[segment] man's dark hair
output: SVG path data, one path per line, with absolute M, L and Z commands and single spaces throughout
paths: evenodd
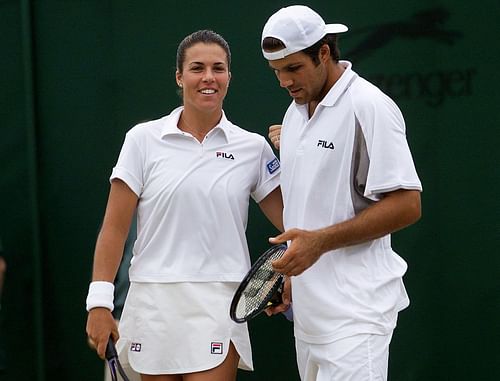
M 321 39 L 313 45 L 301 51 L 303 52 L 311 58 L 315 65 L 319 65 L 319 52 L 321 47 L 325 44 L 329 45 L 330 51 L 330 55 L 333 61 L 337 63 L 340 58 L 340 53 L 338 47 L 337 38 L 337 34 L 327 34 Z M 278 51 L 285 48 L 284 43 L 280 40 L 276 38 L 272 37 L 266 37 L 262 43 L 262 47 L 264 51 L 273 52 Z

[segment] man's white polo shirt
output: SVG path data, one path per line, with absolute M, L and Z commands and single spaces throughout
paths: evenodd
M 398 107 L 384 93 L 352 71 L 350 63 L 341 60 L 346 69 L 341 77 L 317 107 L 313 116 L 309 120 L 307 105 L 291 104 L 284 118 L 282 131 L 280 157 L 282 165 L 281 181 L 284 203 L 284 223 L 286 229 L 297 228 L 311 230 L 326 227 L 352 218 L 358 213 L 381 198 L 382 193 L 398 189 L 422 190 L 406 139 L 404 120 Z M 396 324 L 397 312 L 408 305 L 408 300 L 402 281 L 407 265 L 391 248 L 390 235 L 367 243 L 325 253 L 314 265 L 299 276 L 292 278 L 292 294 L 294 306 L 294 325 L 296 338 L 311 343 L 325 343 L 357 333 L 387 334 Z
M 240 281 L 249 269 L 250 263 L 245 233 L 247 222 L 250 195 L 258 203 L 279 185 L 280 165 L 271 148 L 262 136 L 244 130 L 228 121 L 224 114 L 219 124 L 208 133 L 202 143 L 189 134 L 178 129 L 177 124 L 183 108 L 179 107 L 163 118 L 137 125 L 127 133 L 119 158 L 110 178 L 123 180 L 139 198 L 137 214 L 138 230 L 130 272 L 130 280 L 138 282 L 223 281 Z

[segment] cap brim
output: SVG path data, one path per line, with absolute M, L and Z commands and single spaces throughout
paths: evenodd
M 348 27 L 342 24 L 327 24 L 325 27 L 326 33 L 329 34 L 331 33 L 332 34 L 342 33 L 348 31 Z

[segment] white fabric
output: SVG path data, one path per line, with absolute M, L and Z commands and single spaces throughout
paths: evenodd
M 265 58 L 269 60 L 281 59 L 289 55 L 307 48 L 313 45 L 327 34 L 331 33 L 335 34 L 345 32 L 349 29 L 344 24 L 328 24 L 327 26 L 321 16 L 310 8 L 302 5 L 295 5 L 282 8 L 270 17 L 263 28 L 261 43 L 267 37 L 272 37 L 278 39 L 284 44 L 285 48 L 274 52 L 270 52 L 262 51 Z
M 129 380 L 130 381 L 141 381 L 141 377 L 139 373 L 135 372 L 130 366 L 129 364 L 121 364 L 124 371 Z M 104 376 L 104 381 L 113 381 L 109 367 L 107 363 L 105 363 Z
M 392 333 L 385 335 L 361 334 L 348 337 L 326 344 L 313 344 L 297 341 L 297 360 L 301 381 L 386 381 L 388 372 L 389 345 L 392 337 Z
M 97 307 L 102 307 L 107 308 L 112 312 L 114 308 L 114 284 L 110 282 L 102 281 L 94 281 L 89 284 L 89 288 L 88 293 L 86 300 L 86 307 L 87 311 Z
M 406 140 L 404 120 L 398 108 L 385 94 L 352 71 L 350 62 L 340 61 L 347 68 L 342 76 L 318 106 L 309 120 L 306 105 L 291 104 L 284 118 L 281 139 L 281 161 L 282 165 L 281 184 L 285 206 L 284 215 L 285 228 L 317 229 L 350 219 L 355 215 L 351 185 L 351 167 L 357 118 L 362 130 L 369 158 L 369 163 L 364 196 L 373 201 L 380 200 L 381 193 L 400 188 L 422 190 Z M 294 330 L 297 338 L 308 343 L 327 343 L 337 339 L 359 333 L 387 334 L 395 328 L 398 311 L 406 307 L 409 301 L 401 279 L 407 268 L 406 262 L 391 249 L 390 235 L 370 242 L 325 253 L 314 265 L 299 276 L 292 278 L 292 290 L 294 309 Z
M 231 340 L 240 356 L 239 367 L 246 370 L 253 370 L 251 348 L 247 324 L 238 324 L 232 321 L 229 316 L 230 302 L 239 283 L 227 283 L 138 283 L 132 282 L 119 326 L 120 339 L 117 344 L 120 360 L 125 364 L 130 364 L 136 372 L 147 374 L 171 374 L 195 372 L 215 368 L 227 357 L 227 351 Z
M 138 233 L 129 275 L 132 282 L 169 282 L 240 281 L 249 269 L 250 263 L 245 233 L 247 223 L 249 195 L 258 203 L 279 185 L 279 163 L 271 148 L 262 136 L 244 130 L 234 125 L 223 116 L 219 124 L 208 133 L 202 143 L 189 134 L 177 129 L 177 123 L 183 107 L 174 110 L 171 114 L 160 119 L 137 125 L 127 133 L 118 161 L 110 179 L 122 179 L 139 197 L 137 213 Z

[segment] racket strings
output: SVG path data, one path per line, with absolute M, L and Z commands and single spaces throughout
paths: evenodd
M 238 304 L 236 311 L 237 318 L 242 318 L 251 314 L 255 311 L 262 309 L 267 302 L 276 291 L 282 281 L 282 274 L 275 272 L 272 266 L 272 262 L 282 257 L 285 250 L 281 249 L 270 255 L 255 273 L 243 292 Z

